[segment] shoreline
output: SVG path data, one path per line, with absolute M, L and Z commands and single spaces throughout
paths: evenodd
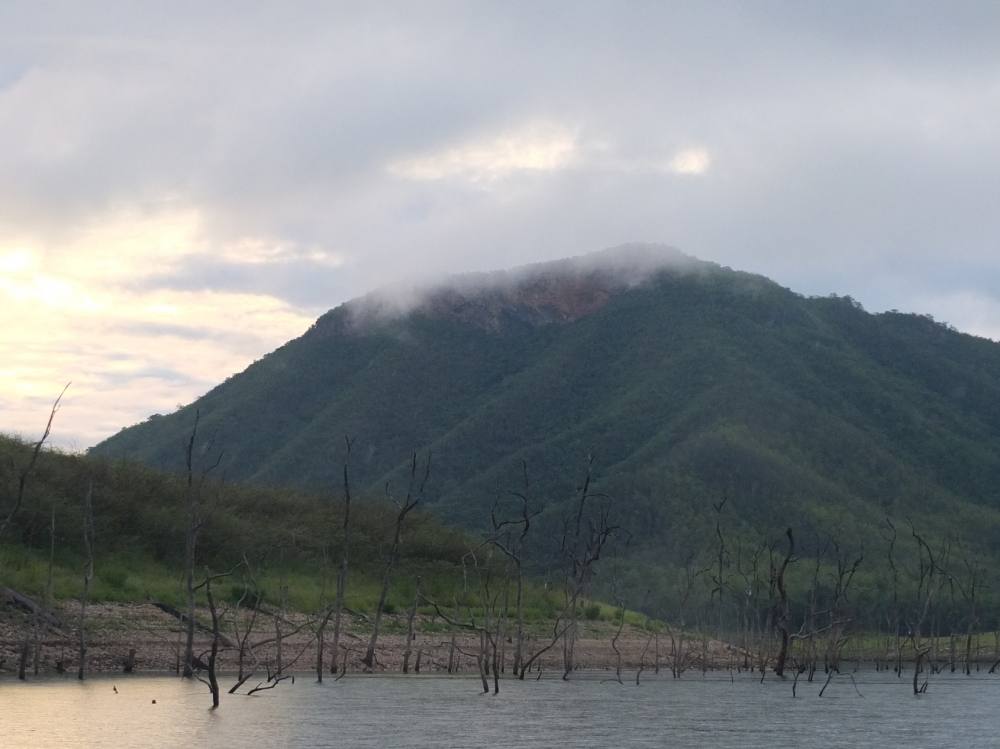
M 87 673 L 95 675 L 132 674 L 169 675 L 179 674 L 183 640 L 183 623 L 152 603 L 95 603 L 87 608 Z M 671 645 L 668 633 L 655 634 L 630 624 L 624 626 L 615 646 L 612 641 L 619 627 L 614 622 L 580 620 L 574 652 L 575 672 L 614 673 L 620 662 L 624 678 L 642 668 L 645 673 L 671 672 Z M 256 668 L 256 673 L 315 674 L 316 638 L 308 616 L 295 612 L 261 612 L 244 657 L 245 671 Z M 415 638 L 410 645 L 409 676 L 448 675 L 478 677 L 479 635 L 448 626 L 438 617 L 418 615 L 415 620 Z M 340 656 L 347 661 L 346 676 L 402 674 L 406 650 L 406 614 L 385 614 L 373 670 L 360 663 L 371 629 L 364 614 L 346 614 Z M 52 609 L 57 625 L 40 621 L 37 675 L 33 646 L 26 667 L 27 678 L 75 676 L 78 668 L 78 601 L 59 601 Z M 684 672 L 759 672 L 758 662 L 726 643 L 691 634 L 685 639 Z M 17 679 L 20 653 L 26 639 L 34 646 L 33 621 L 31 614 L 8 603 L 0 606 L 0 680 Z M 843 651 L 840 662 L 854 670 L 859 663 L 876 670 L 891 671 L 894 663 L 885 650 L 862 649 L 856 642 Z M 241 631 L 235 634 L 230 624 L 223 631 L 230 644 L 219 651 L 218 674 L 239 674 L 237 641 L 242 637 L 249 611 L 241 611 Z M 555 644 L 536 660 L 526 678 L 537 678 L 539 670 L 544 674 L 563 674 L 562 643 Z M 525 660 L 551 642 L 552 622 L 532 622 L 526 627 Z M 962 670 L 965 661 L 939 640 L 937 650 L 927 663 L 933 670 Z M 997 660 L 992 637 L 986 647 L 979 643 L 970 663 L 972 671 L 987 671 Z M 510 678 L 514 657 L 513 626 L 509 626 L 500 649 L 501 673 Z M 210 635 L 203 629 L 210 620 L 207 610 L 198 609 L 194 651 L 201 654 L 209 649 Z M 332 622 L 325 631 L 325 679 L 336 679 L 338 674 L 330 672 Z M 910 672 L 914 659 L 905 651 L 902 659 L 903 669 Z M 789 667 L 789 676 L 794 675 L 794 658 Z M 282 633 L 280 649 L 277 643 L 279 629 Z M 131 658 L 132 670 L 125 669 Z
M 87 607 L 87 650 L 88 674 L 120 674 L 134 650 L 133 673 L 177 674 L 182 650 L 183 623 L 151 603 L 130 604 L 100 603 Z M 244 657 L 248 666 L 255 661 L 262 674 L 266 668 L 276 669 L 280 661 L 282 673 L 315 673 L 316 638 L 308 617 L 295 611 L 280 615 L 260 613 L 253 637 L 253 657 Z M 442 673 L 464 674 L 479 675 L 475 654 L 479 647 L 479 635 L 446 626 L 440 618 L 420 615 L 415 620 L 415 638 L 411 644 L 409 669 L 415 676 Z M 385 613 L 376 651 L 375 669 L 366 669 L 360 661 L 371 630 L 364 615 L 345 615 L 345 629 L 341 637 L 342 658 L 347 658 L 347 675 L 401 673 L 406 650 L 406 615 Z M 57 628 L 41 625 L 38 675 L 75 674 L 78 666 L 78 632 L 73 618 L 79 603 L 64 600 L 52 608 L 62 626 Z M 574 660 L 579 670 L 614 671 L 618 660 L 611 641 L 617 629 L 616 623 L 579 621 Z M 665 634 L 654 635 L 626 623 L 617 642 L 623 669 L 636 669 L 641 665 L 647 670 L 669 669 L 666 658 L 669 645 Z M 34 642 L 32 617 L 9 606 L 0 609 L 0 678 L 17 673 L 20 650 L 26 640 Z M 219 651 L 218 673 L 238 673 L 238 641 L 240 637 L 229 626 L 222 631 L 231 644 Z M 551 642 L 552 622 L 534 622 L 526 626 L 525 653 L 530 655 Z M 562 647 L 558 643 L 537 659 L 530 673 L 562 671 Z M 202 629 L 210 620 L 207 610 L 199 609 L 196 614 L 195 652 L 200 653 L 208 649 L 212 637 Z M 514 654 L 513 627 L 508 628 L 506 641 L 501 645 L 505 673 L 510 673 Z M 324 661 L 329 674 L 332 624 L 326 628 Z M 34 648 L 26 670 L 34 676 Z M 724 645 L 712 642 L 711 654 Z M 280 653 L 276 632 L 282 630 Z

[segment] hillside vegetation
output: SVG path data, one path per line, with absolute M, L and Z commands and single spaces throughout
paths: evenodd
M 83 497 L 92 481 L 95 531 L 95 577 L 92 590 L 96 600 L 132 602 L 152 599 L 178 605 L 181 601 L 185 522 L 185 477 L 164 473 L 133 462 L 43 452 L 28 481 L 24 504 L 0 545 L 0 583 L 41 600 L 47 583 L 51 517 L 55 514 L 54 598 L 74 598 L 80 594 L 83 565 Z M 248 557 L 261 593 L 274 605 L 284 598 L 292 609 L 310 612 L 320 610 L 333 597 L 333 580 L 342 545 L 343 496 L 339 488 L 326 496 L 209 481 L 202 491 L 206 522 L 199 536 L 197 567 L 220 572 Z M 463 555 L 476 543 L 464 533 L 444 528 L 427 513 L 409 515 L 389 607 L 403 609 L 412 603 L 414 577 L 422 576 L 424 590 L 449 602 L 461 587 Z M 352 577 L 348 593 L 348 605 L 361 611 L 373 610 L 397 509 L 381 500 L 360 502 L 352 513 Z M 0 510 L 10 508 L 20 470 L 29 460 L 30 448 L 16 439 L 0 436 Z M 548 605 L 541 594 L 531 602 L 536 607 Z M 241 589 L 238 575 L 233 586 Z
M 811 558 L 833 567 L 833 547 L 867 559 L 854 584 L 854 598 L 872 612 L 886 600 L 888 517 L 898 526 L 900 563 L 916 570 L 917 550 L 907 519 L 958 569 L 961 559 L 1000 570 L 1000 345 L 957 332 L 924 316 L 898 313 L 869 314 L 848 297 L 806 298 L 760 276 L 734 271 L 655 248 L 633 247 L 508 273 L 463 278 L 413 297 L 406 308 L 392 293 L 356 300 L 324 314 L 306 334 L 278 349 L 184 408 L 126 429 L 91 450 L 94 456 L 135 459 L 170 471 L 182 467 L 184 438 L 199 410 L 205 430 L 226 449 L 226 475 L 261 485 L 331 486 L 337 482 L 336 450 L 344 435 L 356 437 L 356 481 L 372 495 L 405 472 L 405 459 L 413 448 L 434 452 L 427 508 L 450 525 L 481 529 L 499 492 L 526 489 L 550 537 L 556 537 L 583 475 L 588 455 L 595 456 L 595 487 L 614 502 L 615 520 L 629 533 L 621 585 L 633 600 L 667 611 L 677 606 L 682 570 L 691 559 L 710 560 L 717 551 L 716 522 L 727 540 L 722 562 L 724 586 L 738 606 L 740 562 L 760 543 L 779 550 L 784 529 L 792 526 L 799 542 L 793 574 L 808 578 Z M 555 542 L 535 547 L 540 572 L 554 559 Z M 597 583 L 610 591 L 607 573 Z

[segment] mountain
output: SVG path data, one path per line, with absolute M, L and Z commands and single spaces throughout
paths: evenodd
M 715 504 L 725 499 L 722 524 L 738 538 L 778 533 L 788 525 L 817 548 L 830 539 L 852 547 L 879 545 L 885 517 L 909 518 L 934 537 L 955 537 L 991 559 L 1000 553 L 1000 345 L 955 331 L 925 316 L 892 312 L 871 315 L 848 297 L 808 298 L 757 275 L 731 270 L 660 247 L 632 245 L 591 255 L 503 272 L 462 276 L 433 288 L 389 289 L 346 303 L 325 314 L 306 332 L 174 414 L 153 416 L 92 448 L 99 455 L 136 458 L 166 470 L 183 467 L 183 445 L 199 410 L 203 432 L 225 449 L 227 477 L 254 482 L 324 488 L 336 487 L 344 435 L 356 437 L 351 460 L 358 483 L 372 492 L 403 484 L 411 450 L 433 452 L 429 507 L 449 523 L 482 526 L 499 492 L 523 486 L 522 462 L 527 468 L 530 495 L 554 530 L 583 475 L 588 455 L 593 454 L 596 486 L 613 499 L 616 519 L 631 532 L 630 558 L 658 569 L 714 542 Z

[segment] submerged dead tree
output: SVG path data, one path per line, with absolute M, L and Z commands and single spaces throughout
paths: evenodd
M 44 609 L 47 611 L 51 610 L 53 597 L 53 581 L 56 525 L 56 510 L 54 502 L 51 507 L 51 513 L 49 531 L 49 553 L 47 569 L 47 578 L 43 602 Z M 39 613 L 36 609 L 33 613 L 33 672 L 36 677 L 39 673 L 41 656 L 41 633 L 43 626 Z
M 409 669 L 410 659 L 412 655 L 413 642 L 415 639 L 415 622 L 420 596 L 420 592 L 421 578 L 418 576 L 415 580 L 415 592 L 412 604 L 407 616 L 407 628 L 406 643 L 403 655 L 402 672 L 405 674 L 409 673 Z
M 91 480 L 85 495 L 83 507 L 83 543 L 85 556 L 83 578 L 83 585 L 80 604 L 80 612 L 78 650 L 79 663 L 78 668 L 78 680 L 84 680 L 86 673 L 86 656 L 87 652 L 86 637 L 86 611 L 89 599 L 90 586 L 94 575 L 94 528 L 92 504 L 93 490 L 93 484 Z
M 514 520 L 497 518 L 499 499 L 494 505 L 491 512 L 492 533 L 488 541 L 502 552 L 514 567 L 515 585 L 515 620 L 513 672 L 518 673 L 524 657 L 524 640 L 525 636 L 524 615 L 524 583 L 523 560 L 525 541 L 531 526 L 531 521 L 539 512 L 531 510 L 528 497 L 529 483 L 526 463 L 522 461 L 523 491 L 519 492 L 511 491 L 509 495 L 519 500 L 519 515 Z
M 185 638 L 183 676 L 187 678 L 193 676 L 195 668 L 193 647 L 195 626 L 195 562 L 198 537 L 206 521 L 201 501 L 202 489 L 209 474 L 221 463 L 223 453 L 219 454 L 215 463 L 207 466 L 196 476 L 194 467 L 195 459 L 195 448 L 200 418 L 200 411 L 196 411 L 194 423 L 185 451 L 186 479 L 186 520 L 184 562 L 184 578 L 186 605 Z M 205 451 L 212 446 L 210 442 Z
M 695 569 L 695 556 L 692 552 L 685 561 L 683 572 L 683 582 L 679 598 L 676 625 L 666 624 L 670 643 L 670 663 L 672 676 L 676 679 L 681 677 L 688 667 L 691 657 L 687 643 L 686 627 L 690 600 L 695 588 L 698 578 L 709 572 L 709 568 Z
M 892 592 L 892 599 L 890 617 L 890 624 L 893 633 L 894 651 L 894 671 L 899 679 L 902 675 L 902 669 L 901 612 L 899 600 L 899 570 L 896 563 L 895 554 L 895 548 L 897 540 L 897 531 L 891 519 L 887 517 L 886 522 L 889 532 L 886 537 L 887 543 L 887 561 L 891 570 Z
M 932 644 L 923 640 L 923 630 L 936 593 L 938 568 L 935 556 L 929 544 L 916 529 L 912 522 L 909 522 L 911 534 L 918 546 L 918 562 L 916 608 L 911 619 L 908 623 L 909 638 L 914 654 L 914 670 L 912 684 L 914 694 L 921 694 L 927 692 L 928 682 L 926 677 L 920 683 L 920 677 L 924 670 L 924 662 Z
M 349 437 L 345 437 L 346 454 L 343 467 L 344 513 L 342 527 L 342 542 L 341 559 L 336 584 L 336 589 L 333 618 L 334 625 L 331 662 L 331 673 L 335 675 L 338 671 L 338 664 L 342 626 L 342 616 L 348 581 L 349 560 L 351 529 L 351 493 L 349 471 L 349 465 L 353 440 Z
M 563 638 L 563 679 L 567 680 L 575 667 L 575 647 L 579 614 L 578 607 L 581 599 L 589 589 L 595 567 L 608 541 L 619 528 L 610 524 L 610 502 L 607 495 L 591 492 L 592 474 L 594 458 L 591 454 L 588 458 L 586 472 L 578 494 L 575 514 L 565 520 L 561 544 L 561 550 L 566 561 L 564 580 L 564 610 L 567 624 Z M 588 501 L 597 499 L 600 503 L 595 511 L 590 511 Z
M 208 686 L 212 697 L 212 709 L 218 708 L 220 701 L 220 690 L 217 673 L 217 661 L 219 650 L 223 640 L 223 636 L 221 632 L 221 621 L 225 617 L 226 611 L 219 613 L 212 589 L 212 582 L 230 576 L 234 570 L 213 575 L 206 571 L 205 578 L 197 585 L 193 587 L 195 591 L 204 588 L 212 623 L 212 638 L 210 648 L 207 653 L 207 659 L 199 658 L 199 661 L 205 662 L 206 679 L 198 675 L 198 679 Z
M 342 524 L 342 541 L 341 558 L 337 574 L 335 600 L 322 617 L 317 632 L 316 674 L 318 683 L 323 682 L 325 654 L 325 630 L 330 620 L 334 618 L 334 630 L 333 653 L 331 665 L 331 674 L 337 674 L 337 668 L 344 594 L 346 590 L 349 554 L 350 520 L 351 501 L 348 470 L 348 465 L 352 443 L 351 439 L 345 437 L 346 449 L 346 456 L 343 468 L 344 502 L 344 512 Z
M 717 618 L 717 640 L 720 642 L 724 641 L 724 600 L 726 585 L 725 573 L 728 560 L 728 551 L 721 523 L 722 513 L 729 499 L 724 496 L 720 502 L 711 504 L 716 516 L 715 522 L 716 550 L 715 566 L 711 581 L 713 586 L 709 598 L 717 598 L 716 614 Z
M 779 677 L 784 678 L 790 638 L 790 611 L 785 576 L 788 566 L 793 560 L 795 546 L 792 528 L 787 528 L 785 534 L 788 540 L 788 549 L 780 565 L 772 565 L 771 570 L 772 582 L 778 596 L 773 609 L 772 625 L 780 636 L 779 649 L 774 668 L 774 673 Z
M 42 435 L 38 441 L 34 443 L 29 459 L 22 469 L 18 473 L 17 490 L 13 502 L 6 512 L 0 519 L 0 541 L 23 506 L 29 477 L 34 470 L 43 447 L 50 435 L 53 422 L 62 398 L 71 383 L 67 383 L 52 405 L 46 425 Z M 18 678 L 23 681 L 26 677 L 26 669 L 31 648 L 30 641 L 31 632 L 26 631 L 19 647 Z M 38 636 L 38 616 L 36 610 L 33 615 L 32 626 L 35 642 L 35 673 L 37 673 L 39 653 Z
M 482 618 L 478 621 L 473 607 L 469 604 L 466 621 L 459 620 L 460 610 L 456 599 L 454 617 L 445 612 L 436 602 L 424 595 L 419 596 L 448 624 L 478 634 L 479 648 L 475 653 L 467 653 L 456 645 L 454 635 L 451 642 L 451 648 L 465 655 L 470 655 L 476 660 L 484 695 L 490 691 L 489 676 L 492 670 L 494 694 L 499 694 L 501 666 L 501 644 L 505 639 L 506 583 L 498 590 L 493 587 L 494 562 L 492 558 L 493 546 L 487 541 L 479 548 L 486 547 L 487 559 L 481 564 L 474 548 L 463 555 L 463 592 L 469 592 L 466 586 L 468 577 L 466 560 L 472 559 L 472 568 L 478 582 L 478 596 Z M 449 657 L 449 669 L 453 666 Z
M 404 522 L 407 516 L 421 501 L 430 472 L 431 462 L 429 453 L 422 476 L 418 484 L 418 462 L 417 453 L 413 452 L 411 460 L 409 483 L 405 499 L 400 503 L 395 503 L 398 509 L 395 521 L 393 539 L 386 557 L 379 599 L 377 604 L 373 621 L 373 630 L 362 662 L 367 670 L 373 670 L 375 663 L 375 652 L 383 614 L 394 569 L 398 560 Z M 392 499 L 388 484 L 385 493 Z
M 942 569 L 942 574 L 946 576 L 954 590 L 956 586 L 967 608 L 965 617 L 966 625 L 964 648 L 964 663 L 963 670 L 966 675 L 970 675 L 973 656 L 973 636 L 979 623 L 978 603 L 985 571 L 982 565 L 966 550 L 961 559 L 965 573 L 963 577 Z M 954 672 L 954 651 L 952 657 L 952 669 Z
M 232 625 L 237 651 L 237 680 L 228 693 L 233 694 L 255 673 L 257 665 L 257 659 L 253 649 L 253 644 L 250 639 L 253 635 L 259 614 L 262 595 L 253 576 L 252 571 L 248 558 L 244 554 L 243 561 L 243 590 L 240 597 L 236 602 Z M 241 624 L 240 611 L 246 607 L 248 601 L 251 608 L 249 616 L 244 618 L 245 626 Z

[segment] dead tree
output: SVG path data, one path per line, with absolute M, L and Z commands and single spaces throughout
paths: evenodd
M 253 644 L 250 639 L 253 635 L 260 610 L 261 594 L 254 578 L 248 558 L 244 554 L 243 563 L 244 572 L 243 583 L 243 591 L 235 606 L 235 613 L 232 623 L 235 641 L 237 646 L 237 680 L 228 692 L 233 695 L 256 672 L 257 664 L 257 659 L 253 649 Z M 245 628 L 241 630 L 240 617 L 240 612 L 245 606 L 249 598 L 251 606 L 251 611 Z M 248 658 L 253 662 L 248 665 Z
M 210 473 L 221 463 L 222 457 L 221 451 L 214 464 L 207 466 L 196 476 L 194 465 L 195 459 L 195 448 L 201 411 L 196 411 L 194 424 L 185 449 L 186 481 L 186 521 L 184 563 L 184 576 L 187 612 L 184 655 L 183 676 L 187 678 L 193 676 L 195 668 L 193 647 L 195 626 L 195 589 L 194 576 L 197 541 L 200 532 L 206 520 L 201 501 L 201 494 L 205 481 Z
M 577 634 L 578 604 L 589 588 L 595 568 L 608 541 L 619 528 L 610 524 L 610 504 L 606 495 L 590 492 L 594 459 L 592 455 L 588 459 L 584 480 L 578 491 L 578 499 L 575 513 L 564 521 L 561 550 L 565 560 L 564 585 L 564 609 L 567 625 L 563 639 L 563 679 L 567 680 L 575 667 L 575 643 Z M 599 499 L 601 503 L 595 512 L 588 513 L 588 500 Z
M 618 642 L 624 629 L 625 621 L 626 606 L 624 598 L 618 592 L 618 579 L 617 570 L 615 570 L 611 582 L 612 595 L 616 602 L 618 609 L 618 625 L 611 641 L 611 646 L 616 657 L 615 680 L 619 685 L 624 684 L 621 677 L 622 667 L 622 654 L 618 646 Z M 638 685 L 638 675 L 636 678 Z M 617 566 L 617 560 L 614 565 Z
M 53 503 L 51 510 L 51 516 L 49 532 L 50 538 L 50 543 L 44 603 L 45 610 L 51 610 L 53 597 L 53 580 L 54 562 L 56 519 L 55 504 Z M 33 670 L 36 676 L 39 672 L 41 651 L 39 619 L 36 611 L 34 618 L 36 625 L 35 634 Z
M 560 612 L 554 620 L 552 630 L 544 645 L 535 650 L 531 654 L 526 656 L 522 662 L 518 677 L 520 680 L 524 680 L 526 674 L 538 660 L 550 650 L 566 636 L 569 629 L 574 623 L 565 617 L 564 612 Z
M 52 423 L 60 405 L 61 399 L 70 385 L 68 382 L 53 404 L 44 430 L 40 439 L 34 443 L 30 457 L 27 463 L 18 474 L 18 484 L 14 502 L 6 514 L 0 522 L 0 540 L 22 507 L 28 480 L 35 467 L 41 451 L 51 432 Z
M 956 575 L 942 570 L 942 574 L 946 575 L 952 587 L 957 587 L 967 607 L 967 612 L 965 616 L 966 626 L 964 649 L 964 673 L 969 676 L 971 672 L 973 635 L 979 622 L 979 618 L 977 606 L 984 573 L 983 566 L 966 552 L 962 558 L 965 575 L 964 579 Z M 954 650 L 952 659 L 954 671 Z
M 752 671 L 755 661 L 754 648 L 758 646 L 763 647 L 763 643 L 756 642 L 761 633 L 760 608 L 762 578 L 760 571 L 760 560 L 762 555 L 768 548 L 766 542 L 754 547 L 752 553 L 747 554 L 749 558 L 745 569 L 742 543 L 738 548 L 736 568 L 743 581 L 742 610 L 740 626 L 742 631 L 743 667 Z
M 204 588 L 212 623 L 212 638 L 210 648 L 207 654 L 206 669 L 207 680 L 198 675 L 198 679 L 207 685 L 212 697 L 212 709 L 218 708 L 220 701 L 220 690 L 217 675 L 217 658 L 222 640 L 221 629 L 221 621 L 225 613 L 220 616 L 212 590 L 212 583 L 216 580 L 230 576 L 234 570 L 214 575 L 209 574 L 206 569 L 206 575 L 202 582 L 193 587 L 195 591 Z
M 524 637 L 524 593 L 523 550 L 532 520 L 539 512 L 531 510 L 528 498 L 529 484 L 526 463 L 522 461 L 522 471 L 524 488 L 522 492 L 508 492 L 520 502 L 519 515 L 515 520 L 501 519 L 497 517 L 499 498 L 491 510 L 492 533 L 489 541 L 503 553 L 514 566 L 515 578 L 515 625 L 513 671 L 518 674 L 523 659 Z
M 350 520 L 351 502 L 351 495 L 349 473 L 349 464 L 353 440 L 345 436 L 346 454 L 343 469 L 344 507 L 341 560 L 336 583 L 336 595 L 334 607 L 334 626 L 331 662 L 331 673 L 337 673 L 342 627 L 342 614 L 344 607 L 348 577 L 351 528 Z
M 375 662 L 375 651 L 380 631 L 381 622 L 394 569 L 398 559 L 403 527 L 406 517 L 421 501 L 430 472 L 430 454 L 428 456 L 422 478 L 418 484 L 418 464 L 417 455 L 415 451 L 412 455 L 408 488 L 404 501 L 396 505 L 398 510 L 395 520 L 393 539 L 387 555 L 383 573 L 381 589 L 373 620 L 373 630 L 362 662 L 367 670 L 373 670 Z M 391 493 L 387 484 L 386 492 L 391 501 Z
M 324 675 L 325 663 L 325 631 L 334 611 L 334 604 L 327 604 L 320 613 L 315 635 L 316 639 L 316 651 L 315 670 L 317 683 L 322 683 Z M 322 548 L 323 566 L 324 571 L 321 595 L 321 600 L 326 600 L 327 577 L 326 572 L 329 566 L 327 548 L 324 544 Z
M 407 629 L 406 644 L 403 655 L 402 673 L 406 674 L 409 673 L 409 663 L 412 653 L 412 644 L 415 638 L 415 621 L 418 605 L 420 598 L 420 586 L 421 580 L 419 576 L 415 579 L 415 590 L 414 599 L 407 617 Z
M 653 622 L 648 616 L 645 622 L 645 627 L 649 633 L 640 655 L 639 664 L 636 672 L 635 681 L 636 686 L 640 686 L 641 677 L 646 669 L 646 656 L 652 643 L 658 642 L 658 625 Z M 658 645 L 654 656 L 655 664 L 655 669 L 654 673 L 658 673 L 659 664 Z
M 899 600 L 899 571 L 895 559 L 895 547 L 897 540 L 897 534 L 896 529 L 891 519 L 887 517 L 886 522 L 889 532 L 886 537 L 887 543 L 887 560 L 891 571 L 892 591 L 891 625 L 893 630 L 895 657 L 894 669 L 899 679 L 902 673 L 901 612 Z
M 687 618 L 689 603 L 699 577 L 710 572 L 708 567 L 696 570 L 694 564 L 695 559 L 693 553 L 686 559 L 683 572 L 684 578 L 678 608 L 676 625 L 667 624 L 668 635 L 670 639 L 671 672 L 674 679 L 680 678 L 687 668 L 689 661 L 689 652 L 686 646 L 686 638 Z
M 911 533 L 918 546 L 918 563 L 916 609 L 908 625 L 910 642 L 914 652 L 914 671 L 912 685 L 914 694 L 921 694 L 926 692 L 929 680 L 925 677 L 921 685 L 920 676 L 924 671 L 924 661 L 931 648 L 930 644 L 923 642 L 923 630 L 927 616 L 931 608 L 936 590 L 936 576 L 938 569 L 933 551 L 922 535 L 917 532 L 913 523 L 909 522 Z
M 826 656 L 826 661 L 830 669 L 839 672 L 841 652 L 847 642 L 844 632 L 851 619 L 843 607 L 848 601 L 849 590 L 857 572 L 864 559 L 864 553 L 860 554 L 852 560 L 846 554 L 842 555 L 838 544 L 834 541 L 833 546 L 836 557 L 836 568 L 832 595 L 828 610 L 828 646 Z
M 712 507 L 716 514 L 715 529 L 717 544 L 716 550 L 715 569 L 712 579 L 713 587 L 710 594 L 710 598 L 717 597 L 717 638 L 721 643 L 724 639 L 723 624 L 724 610 L 725 572 L 728 553 L 721 525 L 722 512 L 728 500 L 726 496 L 718 503 L 713 503 Z
M 808 611 L 800 629 L 790 635 L 790 642 L 806 641 L 809 646 L 802 661 L 794 655 L 794 649 L 790 649 L 789 655 L 794 673 L 793 692 L 794 697 L 799 676 L 804 672 L 808 672 L 808 680 L 812 682 L 816 670 L 817 642 L 821 635 L 826 635 L 827 644 L 824 658 L 828 677 L 819 695 L 824 694 L 834 675 L 840 673 L 840 663 L 841 651 L 849 639 L 845 632 L 847 624 L 851 621 L 844 608 L 847 602 L 849 588 L 863 559 L 861 554 L 852 561 L 846 554 L 842 554 L 835 540 L 832 544 L 835 555 L 835 569 L 831 589 L 832 593 L 823 610 L 819 609 L 819 572 L 828 544 L 817 555 L 814 570 Z
M 809 602 L 803 627 L 798 636 L 807 641 L 807 650 L 804 664 L 795 663 L 795 677 L 796 683 L 803 670 L 807 671 L 807 680 L 812 683 L 817 668 L 818 650 L 817 641 L 819 634 L 818 619 L 820 615 L 819 608 L 820 571 L 823 559 L 827 552 L 828 544 L 826 544 L 817 552 L 814 562 L 812 579 L 809 594 Z M 793 698 L 795 695 L 795 685 L 793 685 Z
M 79 638 L 79 655 L 78 680 L 84 680 L 86 672 L 86 655 L 87 651 L 85 630 L 86 622 L 86 610 L 88 603 L 90 587 L 94 572 L 94 527 L 92 506 L 93 484 L 91 480 L 86 491 L 83 508 L 83 540 L 85 557 L 83 579 L 83 587 L 80 604 Z
M 780 565 L 771 565 L 771 574 L 774 586 L 778 594 L 778 598 L 773 611 L 772 626 L 778 631 L 780 638 L 779 650 L 774 667 L 774 673 L 783 679 L 787 657 L 790 638 L 790 612 L 785 577 L 788 566 L 793 561 L 794 549 L 794 539 L 792 529 L 788 527 L 785 534 L 788 539 L 788 549 Z
M 452 640 L 452 648 L 462 654 L 475 658 L 479 672 L 483 694 L 488 694 L 490 690 L 488 677 L 489 671 L 489 654 L 492 649 L 495 653 L 496 647 L 495 635 L 488 626 L 487 603 L 483 603 L 484 619 L 482 624 L 478 623 L 470 607 L 468 620 L 462 621 L 447 614 L 442 609 L 435 601 L 425 596 L 421 596 L 422 600 L 434 608 L 436 614 L 451 626 L 476 633 L 479 637 L 480 643 L 477 653 L 468 653 L 455 644 L 454 636 Z M 494 693 L 499 693 L 499 679 L 498 670 L 494 667 Z
M 41 451 L 51 432 L 52 423 L 57 412 L 62 398 L 71 383 L 67 383 L 52 405 L 46 425 L 41 438 L 34 445 L 28 461 L 18 474 L 18 484 L 14 502 L 0 521 L 0 540 L 4 534 L 22 507 L 28 480 L 36 465 Z M 18 677 L 23 681 L 26 677 L 26 669 L 30 646 L 27 632 L 19 648 L 19 656 Z M 33 622 L 36 639 L 38 623 L 36 617 Z M 37 668 L 37 645 L 36 647 L 36 670 Z

